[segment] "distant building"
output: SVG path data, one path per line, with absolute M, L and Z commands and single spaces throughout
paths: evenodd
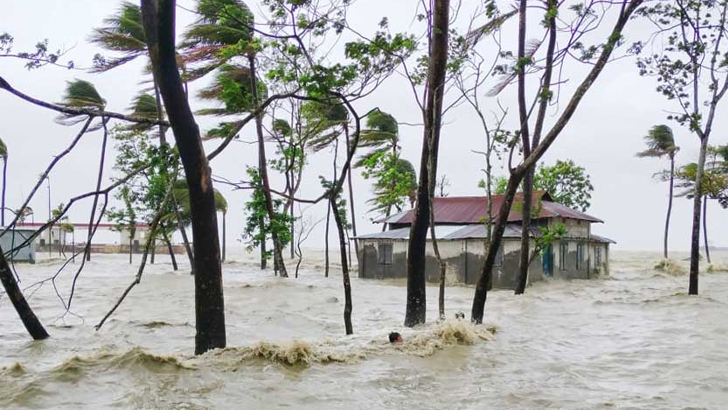
M 115 224 L 105 223 L 99 223 L 96 228 L 96 232 L 92 241 L 91 251 L 95 253 L 113 253 L 117 252 L 124 253 L 128 252 L 131 245 L 134 253 L 139 253 L 148 236 L 149 227 L 145 224 L 138 224 L 134 236 L 130 239 L 130 232 L 125 229 L 118 231 Z M 67 223 L 62 225 L 74 227 L 72 232 L 64 231 L 60 223 L 53 226 L 50 230 L 46 229 L 33 239 L 33 250 L 47 251 L 49 243 L 52 249 L 58 251 L 62 248 L 68 251 L 79 246 L 85 246 L 88 235 L 88 223 Z M 43 227 L 46 223 L 34 222 L 21 222 L 16 225 L 16 231 L 30 232 L 30 236 Z M 180 253 L 179 247 L 175 247 L 175 252 Z M 117 239 L 111 242 L 111 238 Z M 3 244 L 3 250 L 7 249 Z M 167 248 L 163 246 L 162 251 Z
M 25 242 L 32 236 L 35 230 L 29 229 L 18 228 L 10 230 L 4 234 L 0 230 L 0 246 L 5 253 L 7 260 L 15 262 L 26 262 L 35 263 L 36 259 L 35 252 L 35 245 L 32 241 L 26 244 Z M 4 227 L 0 228 L 4 230 Z
M 602 220 L 554 202 L 546 192 L 534 192 L 533 209 L 539 213 L 533 218 L 531 236 L 540 235 L 540 227 L 563 224 L 566 229 L 564 237 L 535 258 L 529 267 L 529 282 L 541 280 L 546 276 L 573 279 L 586 279 L 609 273 L 609 245 L 614 241 L 592 234 L 591 225 Z M 481 273 L 485 254 L 487 197 L 443 197 L 434 199 L 435 229 L 441 256 L 446 263 L 448 276 L 460 283 L 475 284 Z M 414 211 L 410 210 L 393 215 L 377 222 L 386 224 L 386 231 L 358 236 L 359 250 L 359 278 L 406 278 L 407 245 Z M 493 287 L 514 289 L 520 258 L 521 213 L 517 204 L 523 202 L 519 193 L 509 216 L 502 243 L 497 255 L 493 273 Z M 439 281 L 439 268 L 428 231 L 428 241 L 426 251 L 426 276 L 428 281 Z M 494 194 L 492 210 L 495 215 L 503 201 L 503 196 Z

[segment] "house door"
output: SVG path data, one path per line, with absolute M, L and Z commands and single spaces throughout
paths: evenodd
M 553 259 L 552 246 L 550 245 L 542 252 L 542 267 L 544 275 L 552 276 L 553 272 Z

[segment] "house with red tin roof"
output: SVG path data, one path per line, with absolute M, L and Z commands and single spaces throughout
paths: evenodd
M 540 236 L 542 227 L 564 226 L 565 234 L 557 242 L 550 245 L 534 258 L 529 268 L 529 283 L 549 277 L 572 279 L 587 279 L 609 274 L 609 246 L 613 241 L 592 233 L 592 225 L 604 223 L 600 219 L 553 201 L 549 194 L 543 191 L 535 191 L 532 206 L 534 211 L 531 228 L 532 239 Z M 489 203 L 487 197 L 439 197 L 434 199 L 435 234 L 441 255 L 446 264 L 447 276 L 450 282 L 473 284 L 478 281 L 484 263 L 488 231 L 487 227 Z M 406 278 L 407 245 L 410 227 L 414 218 L 414 210 L 407 210 L 376 221 L 385 225 L 382 232 L 358 236 L 359 260 L 359 276 L 363 278 Z M 514 289 L 520 258 L 521 210 L 522 197 L 518 193 L 510 213 L 493 272 L 493 287 Z M 429 236 L 426 258 L 426 276 L 428 281 L 439 282 L 439 268 Z M 504 199 L 503 195 L 492 195 L 492 213 L 497 213 Z

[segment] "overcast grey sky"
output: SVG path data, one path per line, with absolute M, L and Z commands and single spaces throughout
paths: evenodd
M 570 123 L 543 159 L 548 165 L 559 159 L 572 159 L 587 169 L 595 188 L 589 213 L 607 222 L 595 227 L 593 232 L 616 240 L 620 249 L 661 249 L 668 186 L 651 177 L 668 164 L 665 160 L 639 159 L 634 154 L 644 147 L 642 137 L 652 125 L 665 122 L 666 110 L 676 108 L 656 94 L 654 79 L 639 77 L 634 60 L 627 58 L 611 63 L 586 97 Z M 71 48 L 65 58 L 74 60 L 78 67 L 90 67 L 93 55 L 100 51 L 86 42 L 91 29 L 119 6 L 116 1 L 68 0 L 36 0 L 32 1 L 0 0 L 0 32 L 8 32 L 16 38 L 15 50 L 30 49 L 36 41 L 48 38 L 52 47 Z M 7 93 L 0 93 L 0 135 L 10 152 L 7 198 L 9 208 L 18 207 L 52 157 L 64 149 L 81 126 L 65 127 L 54 122 L 55 113 L 26 103 Z M 50 67 L 28 72 L 20 61 L 1 58 L 0 74 L 16 88 L 32 96 L 49 101 L 59 101 L 67 80 L 78 78 L 92 81 L 108 103 L 108 110 L 123 112 L 140 86 L 142 60 L 101 75 Z M 470 151 L 483 145 L 483 136 L 479 123 L 470 108 L 464 105 L 448 113 L 442 136 L 439 172 L 452 181 L 450 195 L 481 195 L 476 183 L 481 177 L 482 159 Z M 96 132 L 84 137 L 76 150 L 57 166 L 52 176 L 52 201 L 55 206 L 73 196 L 93 189 L 102 133 Z M 371 34 L 381 17 L 388 16 L 392 31 L 419 30 L 412 24 L 418 0 L 358 0 L 349 13 L 351 25 Z M 357 104 L 362 111 L 375 107 L 392 114 L 401 122 L 420 123 L 419 112 L 406 81 L 396 74 L 372 95 Z M 236 181 L 243 176 L 245 165 L 256 165 L 256 151 L 254 146 L 237 142 L 212 163 L 214 173 Z M 689 245 L 691 202 L 683 198 L 675 198 L 670 244 L 672 249 L 687 249 Z M 238 238 L 244 223 L 243 206 L 248 194 L 217 185 L 228 197 L 230 208 L 228 219 L 228 244 Z M 325 153 L 310 157 L 301 196 L 312 197 L 320 191 L 318 174 L 330 175 L 330 157 Z M 709 230 L 711 245 L 728 246 L 728 213 L 712 201 L 709 205 Z M 366 213 L 366 201 L 371 193 L 371 186 L 357 173 L 354 179 L 359 232 L 364 233 L 379 229 L 368 221 L 375 215 Z M 422 128 L 401 125 L 403 155 L 418 167 Z M 682 148 L 678 155 L 679 164 L 697 159 L 698 139 L 675 125 L 677 144 Z M 47 217 L 47 193 L 44 187 L 31 204 L 41 221 Z M 727 119 L 719 114 L 712 140 L 712 144 L 726 144 Z M 516 114 L 515 88 L 511 87 L 499 97 L 502 104 Z M 71 219 L 80 222 L 88 219 L 90 201 L 72 209 Z M 565 77 L 572 77 L 565 89 L 580 81 L 585 67 L 571 66 Z M 323 227 L 320 226 L 306 246 L 323 246 Z M 626 36 L 645 34 L 649 28 L 636 23 L 627 30 Z M 179 11 L 179 24 L 184 25 L 193 19 L 187 12 Z M 214 120 L 197 117 L 203 130 L 215 124 Z M 319 217 L 325 213 L 325 204 L 308 210 Z M 515 36 L 514 27 L 506 25 L 505 39 Z M 243 139 L 251 139 L 254 129 L 243 130 Z M 107 160 L 106 176 L 112 175 L 111 160 Z M 205 143 L 208 151 L 219 143 L 214 141 Z M 199 102 L 192 100 L 193 108 L 200 108 Z M 191 1 L 180 1 L 182 5 L 191 6 Z M 254 1 L 249 1 L 255 10 L 259 7 Z M 612 25 L 613 16 L 605 23 Z M 718 112 L 727 112 L 724 105 Z M 495 105 L 492 97 L 487 104 Z

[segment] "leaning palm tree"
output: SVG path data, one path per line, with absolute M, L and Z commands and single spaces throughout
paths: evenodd
M 416 175 L 412 164 L 400 157 L 400 136 L 396 119 L 390 114 L 377 110 L 369 114 L 367 118 L 367 129 L 362 131 L 360 146 L 371 149 L 361 156 L 354 166 L 361 168 L 366 168 L 365 176 L 378 178 L 375 182 L 375 197 L 368 201 L 373 205 L 370 211 L 380 213 L 386 217 L 390 216 L 393 210 L 401 211 L 404 204 L 402 197 L 407 197 L 412 206 L 417 186 Z M 379 168 L 381 172 L 371 170 Z
M 124 0 L 116 13 L 103 20 L 104 26 L 94 29 L 89 41 L 109 50 L 120 53 L 120 57 L 107 59 L 99 55 L 95 56 L 93 72 L 104 72 L 122 65 L 147 54 L 147 47 L 146 38 L 141 19 L 141 11 L 139 5 Z
M 101 111 L 105 110 L 106 100 L 102 98 L 93 84 L 87 81 L 78 79 L 68 82 L 63 98 L 59 105 L 72 108 L 91 109 Z M 91 261 L 91 255 L 90 248 L 93 231 L 92 227 L 96 212 L 103 174 L 105 159 L 105 153 L 108 133 L 104 132 L 98 174 L 97 182 L 95 190 L 98 193 L 94 195 L 89 224 L 87 243 L 85 253 L 85 257 L 87 261 Z M 56 121 L 65 125 L 72 125 L 86 120 L 90 122 L 92 118 L 84 115 L 70 114 L 61 114 Z M 100 124 L 91 127 L 88 129 L 97 129 L 105 125 L 108 118 L 102 118 Z
M 191 222 L 191 211 L 190 196 L 187 183 L 185 180 L 176 180 L 173 187 L 172 194 L 175 201 L 179 206 L 180 218 L 183 222 L 183 225 L 189 225 Z M 216 189 L 214 189 L 215 208 L 219 212 L 223 212 L 222 253 L 222 260 L 225 261 L 225 253 L 226 243 L 225 239 L 226 229 L 226 215 L 228 208 L 228 204 L 224 196 Z M 180 226 L 180 230 L 184 230 L 184 226 Z
M 675 154 L 679 151 L 679 147 L 675 145 L 674 136 L 671 128 L 666 125 L 656 125 L 650 129 L 648 133 L 644 138 L 647 145 L 647 149 L 636 154 L 639 157 L 648 157 L 657 158 L 668 157 L 670 161 L 669 186 L 669 194 L 664 236 L 664 246 L 663 255 L 665 259 L 668 259 L 668 238 L 670 219 L 672 207 L 675 171 Z
M 59 105 L 70 108 L 98 110 L 103 111 L 106 104 L 106 100 L 102 98 L 96 88 L 91 82 L 84 80 L 77 79 L 68 82 L 62 100 Z M 74 125 L 87 119 L 86 115 L 72 114 L 62 114 L 57 118 L 57 122 L 66 125 Z M 94 129 L 100 126 L 90 128 Z
M 5 219 L 6 197 L 6 185 L 8 150 L 6 144 L 0 138 L 0 158 L 3 162 L 3 176 L 2 199 L 1 198 L 2 205 L 2 209 L 0 212 L 1 218 L 0 226 L 5 227 Z
M 399 133 L 398 124 L 395 118 L 391 115 L 376 109 L 367 116 L 367 129 L 362 130 L 360 140 L 359 147 L 366 148 L 372 148 L 370 151 L 361 156 L 355 164 L 355 167 L 362 167 L 366 161 L 376 156 L 391 151 L 396 157 L 399 147 Z

